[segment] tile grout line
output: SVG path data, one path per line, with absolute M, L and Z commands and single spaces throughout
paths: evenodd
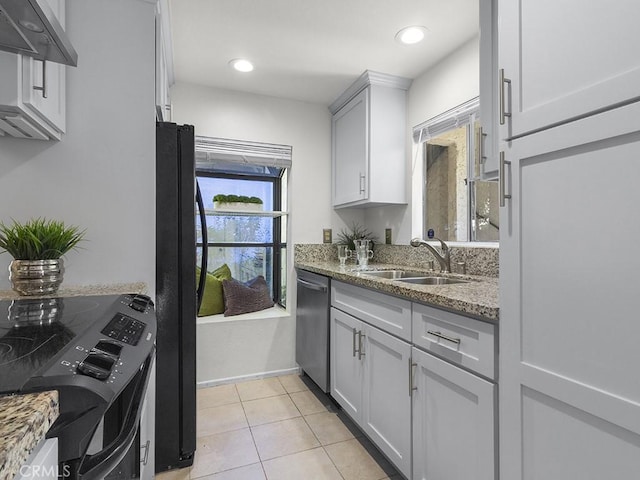
M 285 390 L 296 407 L 296 408 L 300 413 L 303 420 L 318 442 L 319 445 L 338 473 L 343 480 L 346 480 L 344 476 L 335 463 L 314 431 L 308 423 L 305 417 L 300 410 L 300 409 L 295 402 L 291 397 L 291 393 L 288 392 L 285 386 Z M 308 388 L 307 391 L 311 391 Z
M 289 392 L 279 376 L 278 377 L 278 384 L 284 389 L 284 394 L 269 395 L 265 397 L 254 398 L 249 400 L 242 400 L 239 389 L 237 387 L 239 382 L 232 384 L 242 409 L 245 420 L 251 436 L 252 442 L 258 458 L 258 462 L 240 466 L 206 475 L 211 475 L 246 467 L 259 463 L 265 479 L 269 480 L 265 468 L 264 462 L 317 449 L 320 447 L 328 458 L 338 473 L 341 479 L 346 480 L 346 476 L 342 473 L 333 459 L 329 454 L 327 447 L 352 440 L 357 438 L 351 431 L 337 412 L 331 411 L 325 402 L 317 396 L 316 392 L 304 384 L 304 389 L 293 392 Z M 259 427 L 289 420 L 293 420 L 300 418 L 300 416 L 319 446 L 304 449 L 298 452 L 278 456 L 265 460 L 261 458 L 260 454 L 253 431 L 254 427 Z M 247 402 L 277 397 L 286 395 L 294 406 L 299 415 L 294 417 L 264 423 L 257 425 L 250 425 L 244 404 Z M 306 417 L 317 414 L 323 414 L 328 413 L 334 415 L 352 434 L 353 438 L 334 442 L 324 445 L 314 430 L 308 422 Z M 303 414 L 302 410 L 295 401 L 292 394 L 307 392 L 313 396 L 322 406 L 324 410 L 317 412 L 312 412 L 307 415 Z M 203 477 L 191 477 L 192 468 L 189 469 L 189 479 L 199 479 Z M 380 465 L 378 461 L 367 451 L 368 454 L 374 462 Z M 377 480 L 384 480 L 389 478 L 385 470 L 385 475 Z M 245 427 L 238 429 L 229 431 L 236 431 L 241 430 Z
M 248 417 L 244 406 L 244 402 L 240 396 L 237 387 L 237 383 L 233 385 L 235 387 L 239 397 L 241 406 L 243 410 L 251 436 L 254 448 L 255 448 L 259 461 L 260 467 L 263 473 L 264 478 L 268 480 L 267 474 L 259 451 L 257 446 L 253 432 L 253 427 L 249 423 Z
M 311 426 L 308 422 L 305 415 L 302 415 L 302 412 L 300 412 L 305 423 L 314 436 L 318 442 L 320 447 L 323 451 L 342 479 L 346 480 L 344 476 L 329 454 L 325 447 L 320 440 Z M 299 411 L 300 410 L 295 403 L 291 397 L 291 400 Z M 328 413 L 325 404 L 323 406 Z M 310 391 L 314 395 L 309 389 L 306 391 Z M 316 412 L 319 413 L 324 413 L 322 412 Z

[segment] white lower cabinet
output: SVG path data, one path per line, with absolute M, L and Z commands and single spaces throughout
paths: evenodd
M 364 324 L 363 333 L 365 337 L 362 344 L 364 358 L 364 375 L 363 416 L 362 423 L 364 430 L 381 451 L 393 462 L 400 472 L 409 477 L 411 476 L 411 398 L 409 382 L 409 368 L 411 360 L 411 345 L 384 332 L 375 327 Z
M 408 479 L 411 475 L 411 407 L 409 385 L 409 372 L 411 348 L 410 344 L 392 336 L 335 308 L 331 308 L 331 392 L 334 398 L 378 447 Z
M 48 480 L 56 480 L 65 476 L 65 472 L 58 470 L 58 438 L 50 438 L 48 439 L 43 439 L 34 449 L 31 453 L 25 464 L 20 467 L 13 480 L 41 479 Z
M 361 331 L 363 322 L 334 308 L 331 308 L 330 343 L 331 394 L 349 416 L 357 421 L 362 417 L 361 413 L 362 405 L 363 363 L 357 356 L 359 337 L 357 332 Z
M 333 280 L 330 334 L 331 395 L 373 442 L 406 478 L 416 480 L 495 480 L 498 476 L 496 470 L 496 416 L 497 386 L 495 382 L 495 325 Z M 388 333 L 383 326 L 396 335 Z
M 412 347 L 412 360 L 414 365 L 412 406 L 413 416 L 413 480 L 459 479 L 472 480 L 495 480 L 494 453 L 494 407 L 496 388 L 494 384 L 421 350 Z

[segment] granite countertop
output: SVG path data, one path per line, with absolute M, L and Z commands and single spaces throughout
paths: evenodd
M 132 293 L 147 293 L 147 288 L 145 282 L 137 282 L 133 283 L 108 284 L 104 285 L 66 286 L 61 287 L 55 294 L 35 296 L 27 296 L 21 295 L 12 290 L 0 290 L 0 300 L 28 299 L 41 298 L 68 297 L 76 296 L 99 295 L 121 294 Z
M 300 261 L 295 263 L 295 267 L 301 269 L 328 276 L 341 281 L 391 294 L 477 318 L 497 322 L 499 317 L 498 284 L 498 278 L 467 275 L 443 274 L 447 276 L 469 280 L 468 284 L 464 283 L 445 285 L 421 285 L 405 283 L 394 280 L 359 275 L 353 263 L 342 269 L 337 261 Z M 383 270 L 397 269 L 402 270 L 423 271 L 427 274 L 444 275 L 437 272 L 430 272 L 424 269 L 392 264 L 370 263 L 367 269 L 372 270 L 378 269 Z
M 0 397 L 0 480 L 11 480 L 26 461 L 32 451 L 44 437 L 46 433 L 59 415 L 58 392 L 54 391 L 43 392 L 21 395 L 12 395 Z

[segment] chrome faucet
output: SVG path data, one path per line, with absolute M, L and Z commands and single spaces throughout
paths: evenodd
M 413 238 L 410 243 L 412 247 L 417 247 L 422 245 L 428 248 L 429 250 L 439 263 L 441 272 L 444 273 L 451 273 L 450 254 L 450 249 L 445 242 L 439 239 L 434 237 L 433 239 L 439 241 L 441 244 L 441 249 L 442 253 L 439 253 L 435 248 L 430 245 L 425 241 L 419 238 Z

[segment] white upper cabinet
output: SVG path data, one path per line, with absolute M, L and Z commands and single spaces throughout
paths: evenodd
M 12 53 L 0 52 L 0 124 L 0 134 L 23 138 L 46 140 L 54 139 L 59 140 L 66 127 L 65 107 L 66 65 L 45 61 L 36 60 L 30 57 Z M 65 0 L 47 0 L 63 28 L 65 27 Z
M 332 114 L 332 190 L 334 207 L 369 206 L 406 203 L 406 91 L 412 82 L 408 79 L 367 71 L 329 107 Z
M 172 115 L 172 109 L 170 92 L 170 88 L 174 82 L 172 46 L 170 34 L 170 27 L 169 8 L 166 0 L 159 0 L 156 9 L 156 71 L 155 94 L 156 115 L 157 121 L 171 121 Z
M 476 140 L 479 146 L 476 150 L 476 154 L 480 156 L 481 174 L 482 178 L 486 180 L 497 178 L 499 165 L 498 156 L 498 133 L 496 120 L 498 113 L 498 59 L 497 55 L 498 45 L 497 22 L 497 0 L 480 0 L 480 76 L 479 80 L 480 86 L 480 122 L 481 126 Z
M 504 70 L 505 82 L 499 86 L 504 93 L 503 111 L 507 113 L 501 131 L 501 139 L 520 136 L 569 121 L 640 98 L 640 56 L 637 49 L 640 44 L 640 30 L 637 25 L 640 14 L 640 1 L 608 2 L 587 2 L 580 0 L 499 0 L 500 67 Z

